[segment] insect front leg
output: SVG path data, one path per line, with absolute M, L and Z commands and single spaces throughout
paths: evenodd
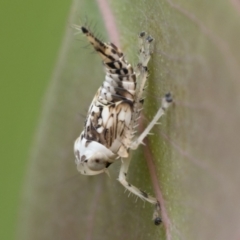
M 137 196 L 143 200 L 150 202 L 152 205 L 153 203 L 155 207 L 153 215 L 154 222 L 157 226 L 158 225 L 161 223 L 160 212 L 160 205 L 157 199 L 151 196 L 145 192 L 129 183 L 126 178 L 129 166 L 131 159 L 130 157 L 126 158 L 122 158 L 122 162 L 119 174 L 118 181 L 128 190 L 132 193 Z

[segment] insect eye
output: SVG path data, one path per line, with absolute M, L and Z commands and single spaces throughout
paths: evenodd
M 89 159 L 87 164 L 90 169 L 94 171 L 98 171 L 103 169 L 106 168 L 106 161 L 104 159 L 98 158 L 92 158 L 94 159 Z

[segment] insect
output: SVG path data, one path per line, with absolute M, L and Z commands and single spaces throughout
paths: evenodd
M 139 62 L 135 70 L 133 69 L 132 65 L 128 63 L 120 49 L 112 43 L 105 43 L 99 40 L 86 26 L 74 26 L 74 28 L 82 32 L 90 43 L 100 56 L 104 65 L 106 74 L 105 79 L 102 85 L 98 90 L 89 108 L 85 123 L 84 128 L 80 135 L 76 140 L 74 146 L 74 152 L 78 171 L 82 174 L 87 175 L 96 175 L 102 173 L 107 172 L 110 165 L 121 158 L 121 165 L 118 180 L 126 189 L 140 198 L 155 205 L 153 217 L 155 225 L 161 224 L 160 209 L 160 205 L 157 199 L 129 183 L 126 179 L 130 162 L 129 151 L 137 149 L 139 145 L 143 143 L 143 139 L 148 135 L 150 131 L 164 113 L 172 101 L 171 93 L 167 93 L 162 99 L 162 104 L 158 111 L 153 119 L 139 137 L 135 136 L 137 125 L 143 105 L 143 95 L 145 84 L 149 75 L 147 66 L 151 55 L 151 47 L 153 40 L 152 36 L 147 36 L 145 32 L 139 33 L 139 43 L 140 47 Z

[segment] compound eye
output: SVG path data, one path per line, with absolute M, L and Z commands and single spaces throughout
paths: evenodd
M 97 159 L 99 158 L 96 159 L 92 159 L 88 160 L 88 164 L 87 162 L 89 169 L 90 169 L 94 171 L 98 171 L 103 169 L 106 168 L 106 161 L 101 159 Z

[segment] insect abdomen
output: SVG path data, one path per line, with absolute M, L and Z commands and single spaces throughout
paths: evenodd
M 85 27 L 81 27 L 82 32 L 87 36 L 88 40 L 92 45 L 97 52 L 98 52 L 102 59 L 105 67 L 106 73 L 105 80 L 100 88 L 99 101 L 104 104 L 113 103 L 120 101 L 126 101 L 130 103 L 134 103 L 136 84 L 136 76 L 134 71 L 132 67 L 124 58 L 124 56 L 120 49 L 115 46 L 114 44 L 110 43 L 108 44 L 101 41 L 97 38 Z

